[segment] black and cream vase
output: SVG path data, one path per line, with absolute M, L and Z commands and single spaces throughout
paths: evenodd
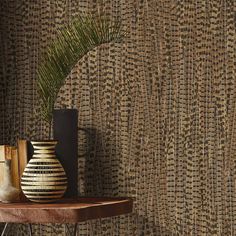
M 26 167 L 23 173 L 21 180 L 21 188 L 24 194 L 30 201 L 42 203 L 53 202 L 61 198 L 64 194 L 67 188 L 67 178 L 64 170 L 60 162 L 56 157 L 55 152 L 55 148 L 57 141 L 51 140 L 49 141 L 30 141 L 34 149 L 34 153 L 32 157 Z

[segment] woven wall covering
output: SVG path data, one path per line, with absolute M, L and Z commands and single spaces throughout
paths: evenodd
M 155 236 L 168 236 L 172 235 L 221 236 L 236 235 L 236 184 L 235 180 L 236 156 L 236 106 L 236 43 L 235 22 L 236 0 L 222 0 L 207 1 L 201 0 L 180 1 L 162 0 L 93 0 L 25 1 L 1 0 L 2 11 L 0 56 L 1 81 L 6 87 L 0 89 L 1 95 L 6 93 L 5 114 L 0 119 L 5 124 L 1 132 L 1 141 L 14 143 L 17 137 L 37 138 L 46 136 L 46 127 L 32 111 L 37 105 L 38 101 L 35 92 L 35 75 L 40 53 L 55 35 L 55 30 L 81 12 L 104 10 L 111 18 L 119 17 L 129 34 L 122 44 L 104 45 L 88 54 L 74 69 L 60 93 L 56 107 L 71 107 L 79 109 L 79 126 L 90 130 L 94 138 L 92 151 L 88 157 L 79 159 L 79 185 L 81 194 L 111 196 L 131 196 L 135 198 L 134 214 L 128 216 L 84 223 L 80 227 L 80 235 Z M 63 234 L 64 228 L 53 225 L 35 226 L 33 230 L 40 230 L 45 234 Z M 86 148 L 85 137 L 80 133 L 80 153 Z M 1 98 L 0 105 L 5 103 Z M 22 225 L 22 233 L 26 229 Z

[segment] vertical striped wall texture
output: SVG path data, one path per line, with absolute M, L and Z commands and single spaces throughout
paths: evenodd
M 6 86 L 0 92 L 5 94 L 5 112 L 0 118 L 4 123 L 1 141 L 14 143 L 17 137 L 44 138 L 46 131 L 45 126 L 33 112 L 38 102 L 35 90 L 36 69 L 39 61 L 39 55 L 55 35 L 55 30 L 82 12 L 104 11 L 112 18 L 119 18 L 129 34 L 122 44 L 104 45 L 90 53 L 75 67 L 59 95 L 57 107 L 71 107 L 79 109 L 79 126 L 89 129 L 94 138 L 93 142 L 94 148 L 88 157 L 79 159 L 79 185 L 81 194 L 111 196 L 130 196 L 135 198 L 134 214 L 127 216 L 84 223 L 80 227 L 80 235 L 119 236 L 131 235 L 146 236 L 194 235 L 221 236 L 236 235 L 236 79 L 236 0 L 175 0 L 61 0 L 57 1 L 1 0 L 2 10 L 0 56 L 1 82 Z M 40 229 L 46 235 L 63 233 L 66 229 L 52 225 L 44 225 Z M 86 147 L 86 141 L 81 132 L 80 137 L 79 152 L 83 152 Z M 35 224 L 34 230 L 40 230 Z M 4 104 L 2 97 L 0 104 Z

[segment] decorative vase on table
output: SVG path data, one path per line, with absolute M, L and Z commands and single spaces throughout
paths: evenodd
M 34 153 L 32 157 L 26 167 L 23 173 L 21 180 L 21 187 L 24 194 L 30 201 L 44 203 L 53 202 L 61 198 L 64 194 L 67 188 L 67 178 L 64 170 L 60 162 L 56 157 L 55 152 L 55 148 L 58 141 L 52 140 L 46 141 L 30 141 L 34 149 Z

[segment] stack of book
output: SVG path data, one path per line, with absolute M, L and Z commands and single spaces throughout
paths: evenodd
M 27 140 L 18 140 L 17 147 L 6 145 L 0 145 L 0 189 L 4 179 L 4 170 L 5 160 L 11 160 L 11 178 L 13 186 L 19 189 L 20 189 L 20 180 L 24 170 L 28 162 Z

